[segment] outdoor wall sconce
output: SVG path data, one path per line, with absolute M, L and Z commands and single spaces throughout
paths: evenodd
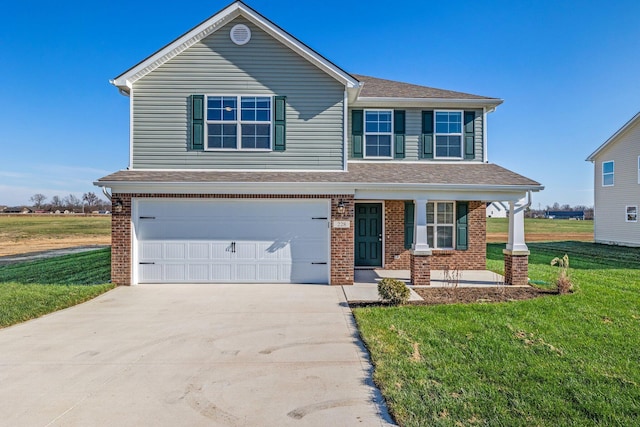
M 123 209 L 123 203 L 121 199 L 116 199 L 113 203 L 114 212 L 119 213 L 121 213 Z
M 345 212 L 345 204 L 343 200 L 340 200 L 337 207 L 337 210 L 340 216 L 343 216 Z

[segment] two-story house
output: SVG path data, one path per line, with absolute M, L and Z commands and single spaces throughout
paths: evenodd
M 612 244 L 628 246 L 640 246 L 640 224 L 638 220 L 638 210 L 640 203 L 640 112 L 616 132 L 585 160 L 594 163 L 594 240 L 598 243 Z
M 196 282 L 267 282 L 353 284 L 355 268 L 411 269 L 413 284 L 429 284 L 431 269 L 485 269 L 486 203 L 498 200 L 510 203 L 510 234 L 505 252 L 506 282 L 516 284 L 527 283 L 528 250 L 524 240 L 523 211 L 532 191 L 542 190 L 542 185 L 487 161 L 487 117 L 503 100 L 348 73 L 240 1 L 228 6 L 111 81 L 130 101 L 130 154 L 129 167 L 96 181 L 113 199 L 112 280 L 116 284 Z

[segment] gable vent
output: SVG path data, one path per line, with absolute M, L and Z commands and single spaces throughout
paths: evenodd
M 231 28 L 230 35 L 231 40 L 237 45 L 243 45 L 249 42 L 251 38 L 251 31 L 246 25 L 242 24 L 237 24 Z

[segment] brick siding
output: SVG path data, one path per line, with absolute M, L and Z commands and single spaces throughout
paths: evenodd
M 472 200 L 469 204 L 468 231 L 468 250 L 443 250 L 433 249 L 430 265 L 435 270 L 449 269 L 470 270 L 486 270 L 486 212 L 485 203 Z M 410 250 L 404 248 L 404 201 L 385 201 L 385 259 L 384 268 L 394 270 L 405 270 L 411 267 L 411 257 Z

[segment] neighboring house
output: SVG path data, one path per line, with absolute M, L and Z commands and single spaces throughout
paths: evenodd
M 30 208 L 22 206 L 17 206 L 19 207 L 6 207 L 3 209 L 3 213 L 12 214 L 26 214 L 34 212 Z
M 502 202 L 492 202 L 487 204 L 486 211 L 486 218 L 508 218 L 508 205 Z
M 585 220 L 585 212 L 582 210 L 578 211 L 545 211 L 545 218 L 550 219 L 568 219 Z
M 131 132 L 129 168 L 99 179 L 95 184 L 112 191 L 112 281 L 117 284 L 177 282 L 272 282 L 353 284 L 355 268 L 411 269 L 413 284 L 429 284 L 431 269 L 486 269 L 486 201 L 509 201 L 512 225 L 505 256 L 507 283 L 527 283 L 528 250 L 524 240 L 523 213 L 528 193 L 543 189 L 539 183 L 486 161 L 486 118 L 503 100 L 348 73 L 240 1 L 233 3 L 111 81 L 130 101 Z
M 601 243 L 631 246 L 640 246 L 640 223 L 638 219 L 640 200 L 640 113 L 638 113 L 586 159 L 595 165 L 594 198 L 594 239 L 597 243 Z

